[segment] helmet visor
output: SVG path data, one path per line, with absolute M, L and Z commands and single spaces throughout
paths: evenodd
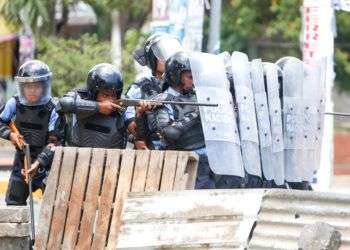
M 25 77 L 20 76 L 16 76 L 15 79 L 18 83 L 25 83 L 36 82 L 40 82 L 49 81 L 51 79 L 52 75 L 52 73 L 50 72 L 44 75 L 36 76 L 23 76 Z
M 51 83 L 50 79 L 45 81 L 36 81 L 38 82 L 32 81 L 24 82 L 18 81 L 18 86 L 19 100 L 21 104 L 30 106 L 43 105 L 47 103 L 50 100 L 51 96 Z
M 175 38 L 170 37 L 166 37 L 166 38 L 161 39 L 157 42 L 151 46 L 151 49 L 158 60 L 166 61 L 167 59 L 178 52 L 183 51 L 183 48 L 179 41 Z

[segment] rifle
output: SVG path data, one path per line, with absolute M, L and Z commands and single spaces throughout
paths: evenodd
M 23 139 L 20 139 L 19 144 L 20 149 L 24 152 L 24 166 L 25 178 L 25 182 L 28 186 L 29 194 L 30 216 L 31 222 L 31 244 L 34 245 L 35 238 L 35 234 L 34 213 L 33 197 L 32 188 L 32 179 L 30 174 L 29 173 L 29 169 L 31 165 L 30 147 L 29 146 Z M 20 135 L 20 133 L 15 125 L 13 121 L 11 121 L 9 125 L 10 128 L 12 132 L 18 134 L 16 135 Z
M 120 99 L 115 102 L 115 104 L 116 104 L 123 107 L 133 106 L 137 106 L 140 105 L 141 101 L 146 101 L 154 105 L 163 105 L 167 104 L 180 105 L 202 106 L 211 107 L 218 107 L 218 104 L 208 103 L 189 102 L 173 101 L 151 100 L 153 99 L 146 100 L 144 99 L 128 99 L 124 98 L 126 99 Z

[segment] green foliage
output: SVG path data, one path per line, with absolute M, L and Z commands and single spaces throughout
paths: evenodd
M 336 83 L 340 90 L 350 91 L 350 42 L 349 44 L 350 38 L 350 13 L 342 11 L 338 11 L 336 15 L 337 31 L 336 45 L 338 45 L 335 51 L 335 65 L 336 79 Z
M 106 62 L 110 62 L 110 42 L 100 42 L 95 35 L 84 34 L 78 39 L 57 39 L 40 37 L 38 43 L 38 59 L 43 61 L 49 65 L 53 73 L 53 96 L 61 96 L 68 91 L 73 88 L 84 85 L 85 83 L 88 71 L 96 64 Z
M 39 18 L 41 18 L 44 20 L 48 20 L 48 15 L 49 15 L 47 3 L 49 1 L 26 0 L 19 0 L 11 1 L 5 1 L 5 2 L 1 9 L 1 13 L 5 18 L 9 22 L 19 25 L 22 23 L 21 18 L 21 14 L 27 16 L 28 23 L 32 26 L 36 26 Z
M 335 65 L 336 79 L 336 83 L 340 90 L 343 90 L 350 91 L 350 55 L 349 51 L 344 51 L 340 49 L 336 49 L 335 52 Z
M 124 90 L 127 90 L 128 86 L 129 85 L 134 82 L 135 78 L 135 71 L 134 64 L 133 53 L 135 49 L 141 47 L 146 38 L 146 34 L 143 34 L 140 30 L 136 29 L 129 29 L 126 33 L 125 35 L 123 52 L 122 53 L 122 69 L 124 81 Z
M 223 5 L 222 32 L 221 36 L 222 42 L 222 49 L 230 51 L 236 50 L 243 51 L 250 54 L 261 47 L 267 47 L 275 43 L 282 43 L 287 42 L 297 44 L 301 27 L 300 9 L 301 0 L 278 1 L 264 0 L 253 0 L 249 1 L 237 0 L 225 1 Z M 254 57 L 265 55 L 269 57 L 263 59 L 278 59 L 285 50 L 279 51 L 275 49 L 271 49 L 267 54 L 264 50 L 255 52 Z M 294 55 L 298 54 L 293 50 L 298 49 L 292 46 L 292 51 L 288 51 Z
M 52 0 L 6 0 L 4 4 L 0 10 L 0 14 L 4 16 L 7 21 L 19 26 L 23 23 L 24 19 L 26 23 L 31 26 L 32 29 L 37 32 L 39 31 L 48 35 L 52 35 L 55 31 L 55 22 L 54 18 L 56 1 Z M 78 0 L 62 0 L 61 2 L 63 7 L 67 7 L 78 2 Z
M 301 27 L 301 15 L 300 8 L 302 5 L 303 0 L 290 0 L 286 1 L 278 0 L 251 0 L 247 1 L 241 0 L 232 0 L 230 1 L 223 1 L 223 6 L 222 29 L 221 38 L 222 50 L 232 51 L 237 50 L 242 51 L 249 54 L 250 58 L 261 58 L 266 61 L 275 61 L 280 58 L 287 55 L 292 56 L 301 57 L 299 42 L 299 38 Z M 335 56 L 336 85 L 342 90 L 350 90 L 350 14 L 346 12 L 338 11 L 336 13 L 337 34 Z

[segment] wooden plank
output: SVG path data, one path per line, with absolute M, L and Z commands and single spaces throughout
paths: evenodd
M 215 248 L 220 248 L 228 243 L 234 245 L 243 249 L 249 237 L 251 230 L 261 206 L 261 203 L 265 190 L 262 189 L 258 190 L 189 190 L 173 192 L 135 193 L 130 193 L 125 200 L 121 219 L 122 225 L 119 235 L 117 248 L 132 249 L 139 248 L 146 249 L 159 249 L 163 247 L 176 248 L 185 247 L 189 249 L 194 249 L 190 246 L 196 246 L 201 245 L 207 250 L 209 246 Z
M 178 153 L 178 157 L 177 166 L 174 184 L 173 190 L 184 190 L 186 187 L 188 180 L 189 175 L 186 172 L 187 165 L 189 157 L 189 156 L 188 152 L 182 151 Z
M 97 250 L 105 248 L 108 231 L 109 222 L 111 217 L 113 200 L 116 188 L 119 169 L 120 154 L 120 150 L 115 149 L 107 150 L 107 157 L 103 185 L 100 199 L 98 215 L 96 224 L 96 228 L 93 241 L 92 248 Z
M 64 148 L 64 152 L 58 186 L 56 198 L 54 204 L 54 208 L 48 244 L 48 249 L 59 249 L 61 244 L 65 223 L 66 215 L 71 188 L 74 172 L 76 157 L 77 148 L 69 148 Z
M 173 188 L 175 177 L 177 167 L 178 151 L 165 151 L 165 154 L 164 163 L 161 181 L 160 190 L 163 191 L 171 191 Z
M 215 190 L 186 190 L 170 192 L 140 193 L 130 193 L 127 198 L 123 207 L 122 220 L 123 224 L 136 223 L 143 223 L 149 221 L 159 221 L 168 218 L 175 218 L 179 220 L 189 220 L 194 219 L 198 221 L 212 220 L 221 216 L 228 217 L 235 217 L 250 216 L 255 217 L 260 208 L 261 201 L 265 190 L 261 189 L 257 190 L 249 189 L 234 190 L 230 189 L 226 190 L 220 189 Z
M 185 189 L 190 189 L 188 190 L 194 189 L 197 175 L 198 164 L 199 162 L 199 157 L 196 153 L 192 152 L 188 152 L 189 156 L 188 162 L 187 165 L 186 172 L 188 175 L 187 181 Z
M 146 178 L 148 169 L 150 153 L 152 151 L 148 150 L 139 150 L 137 151 L 136 152 L 136 160 L 134 170 L 132 185 L 131 190 L 133 192 L 140 192 L 144 191 L 146 182 Z
M 0 242 L 5 238 L 12 238 L 14 242 L 15 241 L 20 238 L 23 237 L 28 237 L 30 234 L 30 224 L 28 223 L 4 223 L 0 222 Z M 10 248 L 10 244 L 6 247 Z M 1 246 L 0 248 L 1 250 Z
M 161 179 L 163 163 L 164 153 L 163 151 L 151 151 L 151 154 L 149 163 L 149 167 L 147 175 L 145 190 L 146 191 L 150 192 L 154 191 L 158 191 L 159 189 Z
M 78 249 L 90 249 L 92 240 L 93 229 L 96 215 L 97 205 L 102 177 L 103 168 L 105 157 L 105 149 L 95 148 L 92 151 L 92 157 L 90 167 L 90 171 L 87 189 L 85 200 L 84 202 L 82 220 L 81 218 L 80 232 L 78 237 L 77 246 Z
M 0 205 L 0 223 L 25 223 L 29 222 L 29 209 L 25 206 L 8 206 Z
M 116 249 L 161 249 L 165 248 L 174 249 L 178 249 L 182 247 L 189 249 L 193 249 L 192 246 L 205 246 L 207 247 L 202 249 L 208 249 L 208 247 L 216 247 L 213 249 L 221 249 L 229 243 L 229 245 L 238 247 L 242 244 L 243 247 L 243 242 L 237 242 L 236 236 L 236 232 L 239 231 L 239 221 L 229 220 L 226 218 L 216 218 L 216 220 L 212 221 L 199 222 L 190 220 L 190 221 L 176 221 L 169 220 L 159 221 L 155 221 L 147 223 L 133 224 L 128 224 L 122 227 L 122 228 Z M 255 222 L 252 219 L 251 225 Z M 250 234 L 246 234 L 247 238 Z
M 122 154 L 122 160 L 118 182 L 117 191 L 114 203 L 113 212 L 108 242 L 107 249 L 115 249 L 118 235 L 121 224 L 120 220 L 121 210 L 122 212 L 123 201 L 128 192 L 130 191 L 134 165 L 135 155 L 135 150 L 124 150 Z
M 51 221 L 53 210 L 54 202 L 56 195 L 56 191 L 58 183 L 60 173 L 62 156 L 63 154 L 63 147 L 56 147 L 55 153 L 51 168 L 50 174 L 48 180 L 46 190 L 44 194 L 42 203 L 39 215 L 38 226 L 36 234 L 35 249 L 46 249 L 51 223 Z
M 76 167 L 72 189 L 69 202 L 69 207 L 67 216 L 67 220 L 65 228 L 65 232 L 63 238 L 63 249 L 73 249 L 75 245 L 78 233 L 78 229 L 81 216 L 81 210 L 83 202 L 87 182 L 87 178 L 89 171 L 91 155 L 91 148 L 79 148 L 78 151 L 77 162 Z

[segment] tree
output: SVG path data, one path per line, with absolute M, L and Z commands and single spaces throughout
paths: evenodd
M 281 57 L 288 55 L 291 56 L 301 57 L 301 53 L 299 43 L 299 38 L 301 27 L 301 20 L 300 7 L 304 1 L 300 0 L 290 0 L 286 1 L 278 0 L 251 0 L 249 1 L 239 0 L 224 1 L 223 11 L 221 40 L 222 42 L 222 50 L 232 51 L 237 50 L 242 51 L 249 54 L 250 58 L 255 58 L 259 57 L 266 61 L 275 61 Z M 336 12 L 337 30 L 338 35 L 335 41 L 335 57 L 336 85 L 342 90 L 350 90 L 350 28 L 350 14 L 345 12 Z
M 47 63 L 53 73 L 53 78 L 52 91 L 54 96 L 61 96 L 71 89 L 83 86 L 85 85 L 88 71 L 96 64 L 105 62 L 109 62 L 110 44 L 109 42 L 102 42 L 98 40 L 96 35 L 83 34 L 79 39 L 49 38 L 41 37 L 38 49 L 38 59 Z
M 40 32 L 46 35 L 53 35 L 58 33 L 57 28 L 63 25 L 62 20 L 58 22 L 55 18 L 55 7 L 58 1 L 58 0 L 6 0 L 0 11 L 0 14 L 4 16 L 7 21 L 19 26 L 25 23 L 31 26 L 31 27 L 36 33 Z M 60 0 L 61 5 L 62 3 L 63 15 L 63 22 L 66 22 L 68 17 L 68 8 L 69 6 L 78 2 L 78 0 Z

